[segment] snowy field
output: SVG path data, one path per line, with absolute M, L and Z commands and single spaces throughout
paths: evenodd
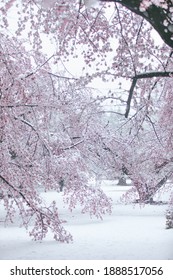
M 162 260 L 173 260 L 173 230 L 165 230 L 165 211 L 169 205 L 146 205 L 145 208 L 133 203 L 124 204 L 120 199 L 125 192 L 129 187 L 116 186 L 115 182 L 108 181 L 104 181 L 101 186 L 107 194 L 113 199 L 113 211 L 111 215 L 106 215 L 102 221 L 92 218 L 85 214 L 81 214 L 79 207 L 72 213 L 67 210 L 62 201 L 62 194 L 50 192 L 42 195 L 48 200 L 53 200 L 57 196 L 58 203 L 62 218 L 66 220 L 65 228 L 73 235 L 73 242 L 69 244 L 62 244 L 52 240 L 52 234 L 48 235 L 46 239 L 41 242 L 32 241 L 24 228 L 19 228 L 16 222 L 4 228 L 3 219 L 4 210 L 1 201 L 0 205 L 0 260 L 10 259 L 17 260 L 44 260 L 48 259 L 61 260 L 102 260 L 112 259 L 121 260 Z M 170 191 L 158 194 L 155 199 L 168 201 Z

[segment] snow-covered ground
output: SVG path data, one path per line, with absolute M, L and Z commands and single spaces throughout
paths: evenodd
M 67 210 L 62 201 L 62 193 L 56 194 L 52 192 L 42 194 L 47 200 L 55 199 L 55 195 L 57 196 L 59 207 L 61 210 L 61 217 L 67 221 L 65 227 L 73 236 L 73 242 L 69 244 L 64 244 L 58 243 L 52 239 L 52 234 L 48 235 L 46 239 L 41 242 L 32 241 L 25 229 L 17 227 L 17 222 L 6 227 L 2 224 L 4 210 L 1 201 L 0 205 L 0 259 L 28 260 L 28 259 L 37 260 L 49 259 L 64 260 L 98 260 L 102 259 L 130 260 L 153 260 L 173 260 L 173 230 L 165 230 L 165 211 L 169 205 L 146 205 L 145 208 L 133 203 L 123 204 L 119 198 L 131 187 L 116 186 L 115 182 L 103 181 L 102 187 L 107 194 L 113 199 L 113 211 L 111 215 L 106 215 L 102 221 L 95 218 L 91 218 L 86 214 L 81 214 L 79 207 L 72 213 Z M 157 195 L 156 199 L 161 200 L 168 200 L 170 191 Z

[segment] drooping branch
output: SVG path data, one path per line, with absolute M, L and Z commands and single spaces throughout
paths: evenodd
M 149 6 L 146 10 L 141 9 L 140 5 L 141 7 L 142 0 L 101 0 L 99 1 L 106 2 L 114 2 L 119 3 L 134 13 L 139 15 L 141 16 L 148 21 L 159 34 L 164 42 L 173 49 L 173 25 L 172 14 L 173 4 L 171 0 L 165 0 L 164 3 L 166 4 L 164 8 L 153 4 Z
M 58 241 L 65 242 L 73 241 L 72 240 L 72 236 L 66 232 L 62 225 L 63 221 L 60 220 L 58 214 L 55 202 L 54 202 L 48 207 L 46 207 L 40 206 L 40 199 L 38 204 L 38 197 L 35 197 L 35 202 L 30 195 L 29 197 L 28 194 L 24 194 L 14 186 L 6 179 L 1 175 L 0 174 L 0 179 L 4 183 L 12 190 L 18 193 L 19 196 L 22 197 L 26 204 L 29 208 L 31 210 L 27 213 L 29 213 L 28 220 L 24 222 L 25 227 L 27 228 L 30 220 L 35 214 L 36 216 L 35 221 L 35 225 L 31 231 L 30 232 L 30 236 L 34 236 L 34 240 L 41 240 L 46 236 L 48 229 L 51 229 L 54 234 L 54 239 Z M 24 209 L 25 208 L 21 208 L 22 203 L 18 203 L 17 199 L 15 197 L 15 202 L 17 203 L 20 212 L 22 211 L 23 213 Z
M 137 81 L 141 79 L 145 79 L 157 77 L 172 77 L 173 73 L 173 71 L 166 71 L 164 72 L 153 72 L 138 74 L 133 77 L 132 78 L 132 83 L 130 88 L 128 97 L 127 102 L 125 116 L 125 118 L 129 118 L 128 117 L 130 111 L 131 103 L 134 91 Z
M 19 190 L 9 182 L 1 175 L 0 174 L 0 179 L 7 185 L 11 188 L 9 189 L 11 189 L 16 192 L 23 198 L 27 205 L 31 207 L 31 204 L 30 203 L 22 192 Z

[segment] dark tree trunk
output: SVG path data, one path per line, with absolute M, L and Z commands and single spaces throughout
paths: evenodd
M 118 181 L 117 185 L 124 186 L 128 185 L 127 184 L 126 179 L 125 177 L 120 177 Z
M 173 208 L 171 209 L 169 209 L 166 214 L 166 229 L 168 229 L 173 228 Z
M 59 182 L 59 186 L 60 192 L 62 192 L 64 187 L 64 179 L 61 178 Z

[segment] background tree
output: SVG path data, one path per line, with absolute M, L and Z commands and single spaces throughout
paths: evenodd
M 139 1 L 119 1 L 113 0 L 114 3 L 119 3 L 136 14 L 141 16 L 143 19 L 147 20 L 158 33 L 166 44 L 172 49 L 173 45 L 173 20 L 172 22 L 173 14 L 173 5 L 172 1 L 167 0 L 163 1 L 149 1 L 145 0 Z M 166 104 L 160 110 L 161 120 L 166 126 L 166 138 L 164 137 L 164 133 L 165 129 L 162 124 L 159 128 L 160 135 L 157 134 L 158 131 L 155 125 L 155 121 L 153 121 L 148 114 L 148 109 L 147 112 L 147 117 L 152 125 L 158 140 L 164 149 L 161 158 L 157 158 L 154 169 L 154 174 L 158 174 L 163 178 L 157 183 L 155 182 L 153 187 L 154 178 L 152 178 L 152 182 L 146 184 L 148 190 L 150 189 L 149 194 L 150 199 L 154 191 L 161 187 L 166 181 L 166 180 L 172 176 L 172 156 L 168 151 L 171 144 L 171 134 L 169 134 L 170 130 L 168 124 L 169 122 L 167 118 L 163 121 L 164 117 L 170 115 L 172 110 L 170 106 L 171 99 L 169 94 L 171 87 L 172 81 L 168 80 L 165 83 L 164 89 L 169 98 L 164 95 L 163 104 L 166 99 Z M 171 59 L 172 55 L 172 50 L 167 50 L 169 56 L 165 65 L 165 67 L 162 63 L 163 71 L 154 71 L 153 73 L 146 71 L 141 74 L 135 74 L 133 78 L 128 97 L 126 111 L 125 116 L 128 117 L 132 98 L 136 86 L 138 82 L 142 79 L 147 79 L 157 77 L 172 77 L 172 63 Z M 172 210 L 168 210 L 167 222 L 169 228 L 172 227 L 173 220 L 172 215 Z M 158 80 L 153 84 L 152 91 L 157 84 L 158 84 Z M 150 100 L 150 93 L 148 96 L 148 100 Z M 139 178 L 137 183 L 139 187 Z M 147 180 L 143 180 L 143 182 L 147 182 Z M 141 193 L 149 193 L 145 191 Z M 112 2 L 108 0 L 107 2 Z M 161 110 L 163 108 L 163 113 Z M 168 123 L 166 125 L 166 120 Z M 158 148 L 157 152 L 160 150 Z M 162 59 L 159 61 L 163 61 Z

